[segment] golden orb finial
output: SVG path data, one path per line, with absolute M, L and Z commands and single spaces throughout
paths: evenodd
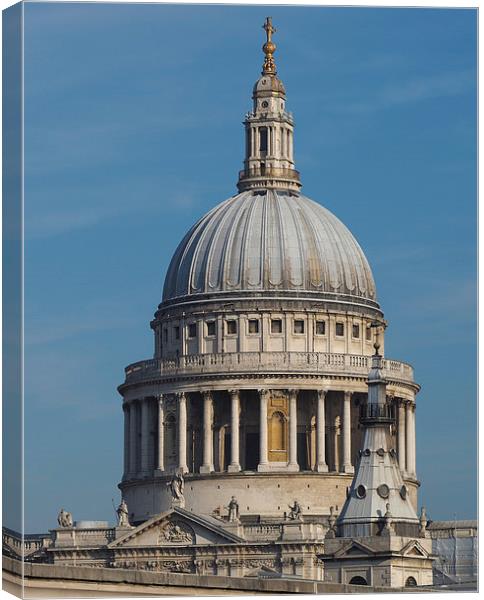
M 271 17 L 267 17 L 263 26 L 263 28 L 266 32 L 267 39 L 265 44 L 263 45 L 262 49 L 265 55 L 265 57 L 262 74 L 276 75 L 276 66 L 274 60 L 273 55 L 276 49 L 276 45 L 272 41 L 272 34 L 276 32 L 276 30 L 273 26 Z

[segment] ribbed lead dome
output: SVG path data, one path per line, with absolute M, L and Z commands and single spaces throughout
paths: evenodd
M 191 228 L 178 247 L 171 261 L 164 284 L 163 301 L 186 297 L 229 294 L 233 292 L 252 293 L 269 292 L 314 293 L 351 296 L 372 301 L 376 300 L 375 283 L 366 257 L 350 231 L 328 210 L 305 196 L 274 190 L 267 190 L 263 192 L 247 191 L 230 198 L 214 208 Z

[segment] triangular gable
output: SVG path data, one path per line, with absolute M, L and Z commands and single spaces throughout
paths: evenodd
M 245 541 L 232 533 L 226 531 L 221 527 L 214 524 L 200 516 L 178 508 L 173 508 L 146 521 L 110 543 L 108 547 L 113 548 L 129 546 L 187 546 L 195 544 L 232 543 L 241 543 Z
M 406 544 L 402 549 L 400 553 L 405 556 L 413 556 L 423 558 L 429 558 L 430 554 L 417 540 L 412 540 Z
M 350 557 L 355 556 L 366 556 L 374 554 L 374 550 L 371 548 L 355 540 L 351 540 L 348 544 L 344 546 L 334 553 L 334 558 L 342 558 L 348 556 Z
M 263 566 L 252 571 L 247 574 L 246 577 L 273 578 L 281 578 L 282 574 L 273 569 L 263 565 Z

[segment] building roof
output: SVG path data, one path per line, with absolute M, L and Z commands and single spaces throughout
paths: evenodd
M 431 521 L 426 529 L 436 530 L 447 529 L 464 529 L 477 528 L 478 524 L 477 520 L 449 520 L 445 521 Z
M 251 191 L 233 196 L 215 207 L 191 228 L 180 243 L 171 261 L 164 284 L 163 301 L 184 298 L 188 300 L 201 295 L 222 295 L 234 292 L 260 295 L 261 291 L 323 294 L 344 300 L 344 296 L 361 299 L 377 307 L 375 284 L 369 264 L 361 248 L 347 227 L 329 211 L 319 204 L 302 195 L 279 190 Z

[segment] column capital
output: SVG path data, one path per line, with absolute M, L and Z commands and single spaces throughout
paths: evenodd
M 267 399 L 270 394 L 271 390 L 263 388 L 257 390 L 260 397 L 262 400 L 262 398 Z
M 290 388 L 286 389 L 286 392 L 289 396 L 291 398 L 297 397 L 299 390 L 295 388 Z
M 344 390 L 344 394 L 345 398 L 351 398 L 354 393 L 353 391 L 349 390 Z
M 231 398 L 235 397 L 239 398 L 240 396 L 240 390 L 238 389 L 228 389 L 227 391 Z
M 318 398 L 322 398 L 321 397 L 324 399 L 326 397 L 330 390 L 326 387 L 324 387 L 316 390 L 317 392 Z
M 178 392 L 176 393 L 176 397 L 178 401 L 182 400 L 186 400 L 186 393 L 182 391 L 183 392 Z
M 213 398 L 213 391 L 211 390 L 203 390 L 202 389 L 201 394 L 204 400 L 212 400 Z

